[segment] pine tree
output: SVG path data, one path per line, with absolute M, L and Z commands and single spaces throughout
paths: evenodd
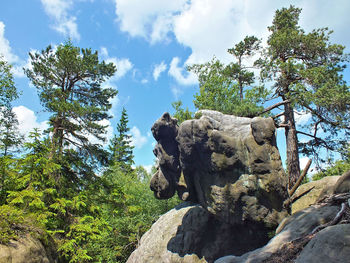
M 259 49 L 260 42 L 256 37 L 248 36 L 245 39 L 237 44 L 232 48 L 227 51 L 233 55 L 234 61 L 226 65 L 221 62 L 215 57 L 209 62 L 202 64 L 195 64 L 188 67 L 188 70 L 194 73 L 198 76 L 199 84 L 199 93 L 195 94 L 194 106 L 198 109 L 210 109 L 219 111 L 226 114 L 232 114 L 238 116 L 254 117 L 263 110 L 262 104 L 265 102 L 268 92 L 263 86 L 254 86 L 255 77 L 253 71 L 247 70 L 253 66 L 246 66 L 244 63 L 246 59 L 252 57 Z
M 128 126 L 128 117 L 125 107 L 122 111 L 121 117 L 117 126 L 118 136 L 115 134 L 113 138 L 111 139 L 109 147 L 110 153 L 110 163 L 113 165 L 118 164 L 124 171 L 131 171 L 134 163 L 133 158 L 134 158 L 133 154 L 133 150 L 134 146 L 131 145 L 131 136 L 129 133 L 130 129 Z
M 272 24 L 268 29 L 271 33 L 268 39 L 264 57 L 257 62 L 261 68 L 261 73 L 264 78 L 275 83 L 273 87 L 274 91 L 273 98 L 278 98 L 282 101 L 268 108 L 270 110 L 284 104 L 284 122 L 279 126 L 285 128 L 287 155 L 287 167 L 289 174 L 289 187 L 291 188 L 300 176 L 299 151 L 307 155 L 318 156 L 318 149 L 323 148 L 333 151 L 339 151 L 348 141 L 350 128 L 350 91 L 343 78 L 342 74 L 348 57 L 344 53 L 344 46 L 330 43 L 329 39 L 332 32 L 326 28 L 316 29 L 307 34 L 298 24 L 301 9 L 291 6 L 276 11 Z M 308 126 L 310 133 L 297 130 L 294 116 L 295 110 L 303 111 L 312 115 L 311 122 Z M 311 138 L 307 143 L 301 144 L 298 140 L 298 133 Z M 320 135 L 320 130 L 326 133 L 326 137 Z
M 99 62 L 97 51 L 93 52 L 89 49 L 83 49 L 73 46 L 72 42 L 68 41 L 58 46 L 56 50 L 49 46 L 40 52 L 30 53 L 32 69 L 26 69 L 25 73 L 37 89 L 41 102 L 45 109 L 51 113 L 49 123 L 50 127 L 51 147 L 49 158 L 55 158 L 62 166 L 62 174 L 67 184 L 75 185 L 79 189 L 88 181 L 95 177 L 94 169 L 99 167 L 103 163 L 107 161 L 107 155 L 100 143 L 93 143 L 92 138 L 96 138 L 101 142 L 105 141 L 106 126 L 101 124 L 101 121 L 111 118 L 108 112 L 111 107 L 111 100 L 117 93 L 116 89 L 102 87 L 103 82 L 117 72 L 114 63 Z
M 0 58 L 0 148 L 2 152 L 2 156 L 7 156 L 10 152 L 12 150 L 16 149 L 21 143 L 23 138 L 18 131 L 18 121 L 16 116 L 12 109 L 11 103 L 20 96 L 16 88 L 13 80 L 13 76 L 11 72 L 11 66 L 5 61 Z

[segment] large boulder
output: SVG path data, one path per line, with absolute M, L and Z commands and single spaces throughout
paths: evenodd
M 11 240 L 9 244 L 5 245 L 0 245 L 0 263 L 58 263 L 57 256 L 55 249 L 51 247 L 52 244 L 44 246 L 43 242 L 39 239 L 29 234 L 25 234 L 27 235 L 22 236 L 16 240 Z M 50 240 L 47 242 L 52 243 Z
M 264 225 L 248 228 L 243 225 L 233 225 L 219 221 L 216 217 L 200 206 L 186 202 L 164 214 L 151 228 L 141 239 L 139 247 L 130 255 L 127 263 L 168 263 L 187 263 L 212 262 L 219 257 L 232 254 L 239 255 L 263 246 L 268 240 L 263 231 Z
M 222 221 L 231 224 L 250 225 L 263 224 L 269 228 L 274 228 L 288 214 L 282 205 L 287 196 L 287 178 L 282 167 L 280 156 L 276 146 L 274 121 L 270 118 L 245 118 L 227 115 L 215 111 L 203 110 L 197 113 L 201 118 L 183 122 L 179 127 L 176 121 L 167 112 L 152 126 L 152 132 L 157 142 L 154 152 L 159 161 L 159 169 L 152 179 L 151 187 L 157 198 L 169 198 L 177 191 L 181 199 L 195 201 Z M 184 182 L 180 181 L 183 176 Z
M 323 262 L 331 263 L 348 262 L 350 259 L 350 224 L 342 224 L 328 227 L 319 232 L 305 247 L 297 258 L 295 262 L 297 263 L 314 262 L 322 263 Z
M 340 177 L 341 176 L 328 176 L 316 181 L 313 181 L 299 186 L 295 193 L 294 192 L 293 197 L 298 197 L 292 204 L 291 208 L 293 213 L 299 211 L 312 205 L 319 199 L 320 199 L 326 195 L 332 194 L 334 190 L 334 187 Z
M 254 250 L 240 256 L 235 255 L 222 257 L 214 262 L 217 263 L 263 263 L 284 262 L 282 261 L 276 261 L 276 259 L 269 260 L 272 255 L 278 252 L 291 241 L 300 239 L 311 232 L 316 227 L 331 221 L 336 215 L 339 209 L 338 206 L 311 206 L 295 213 L 281 222 L 280 226 L 277 228 L 275 237 L 269 241 L 269 243 L 261 248 Z M 318 260 L 315 261 L 312 260 L 298 261 L 299 262 L 316 262 L 323 263 L 334 262 L 336 261 Z M 287 252 L 281 251 L 282 255 Z M 341 263 L 346 261 L 337 261 Z M 287 261 L 291 263 L 295 261 Z

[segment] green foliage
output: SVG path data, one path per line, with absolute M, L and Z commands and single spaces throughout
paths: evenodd
M 254 80 L 254 73 L 248 70 L 248 67 L 243 65 L 244 58 L 252 56 L 259 48 L 259 41 L 254 37 L 247 37 L 233 48 L 227 51 L 234 56 L 235 62 L 225 65 L 214 57 L 211 61 L 204 64 L 195 64 L 189 67 L 188 70 L 195 73 L 198 77 L 200 91 L 195 96 L 194 104 L 197 109 L 207 109 L 216 110 L 226 114 L 232 114 L 238 116 L 254 117 L 263 110 L 262 104 L 264 103 L 268 95 L 268 91 L 262 86 L 253 86 Z
M 186 109 L 183 109 L 182 107 L 182 101 L 179 100 L 172 103 L 172 107 L 174 108 L 175 112 L 172 116 L 178 120 L 178 124 L 180 124 L 184 121 L 186 120 L 193 119 L 194 115 L 193 117 L 194 113 L 190 111 L 189 110 L 187 106 Z
M 13 77 L 11 70 L 11 65 L 4 61 L 0 58 L 0 149 L 4 156 L 8 155 L 12 149 L 16 149 L 20 145 L 22 140 L 22 136 L 18 132 L 18 121 L 15 114 L 12 110 L 12 106 L 11 105 L 12 101 L 18 98 L 19 94 L 14 84 Z
M 113 63 L 107 64 L 103 61 L 99 63 L 97 51 L 93 52 L 89 49 L 79 49 L 69 41 L 64 44 L 59 45 L 55 51 L 50 45 L 39 53 L 30 53 L 32 69 L 26 69 L 25 73 L 37 89 L 42 104 L 46 110 L 52 113 L 50 120 L 50 127 L 52 147 L 51 155 L 62 155 L 63 150 L 68 148 L 68 146 L 74 146 L 78 151 L 80 156 L 84 156 L 86 162 L 102 161 L 104 156 L 99 146 L 92 143 L 88 136 L 92 136 L 99 140 L 105 141 L 104 135 L 106 126 L 101 124 L 102 121 L 111 117 L 108 113 L 111 107 L 110 101 L 118 92 L 112 88 L 102 88 L 102 83 L 114 74 L 116 69 Z
M 139 167 L 129 174 L 125 173 L 118 166 L 114 166 L 101 177 L 102 186 L 96 196 L 96 201 L 101 208 L 102 216 L 108 223 L 110 228 L 103 235 L 101 242 L 96 242 L 91 244 L 91 251 L 94 251 L 96 256 L 100 262 L 125 262 L 131 253 L 137 246 L 141 237 L 159 217 L 159 216 L 175 206 L 180 201 L 174 198 L 170 200 L 156 200 L 149 188 L 149 183 L 150 177 L 145 170 Z
M 131 136 L 129 133 L 130 129 L 128 126 L 128 118 L 127 113 L 125 108 L 123 108 L 120 120 L 117 126 L 118 136 L 116 135 L 111 139 L 109 147 L 110 155 L 110 165 L 118 164 L 122 169 L 127 172 L 131 170 L 134 163 L 133 158 L 134 158 L 133 154 L 133 150 L 134 146 L 131 145 Z
M 284 100 L 290 100 L 290 103 L 285 104 L 285 123 L 290 122 L 293 127 L 295 123 L 293 115 L 293 109 L 313 114 L 311 121 L 304 129 L 308 130 L 309 142 L 299 144 L 300 153 L 320 157 L 319 153 L 322 148 L 333 151 L 339 151 L 348 140 L 350 123 L 350 106 L 348 102 L 350 98 L 350 91 L 343 78 L 342 73 L 346 66 L 345 64 L 348 60 L 348 54 L 344 54 L 344 46 L 330 43 L 330 36 L 332 32 L 326 28 L 315 29 L 307 33 L 298 25 L 301 9 L 291 6 L 276 11 L 272 25 L 268 28 L 270 32 L 264 56 L 256 63 L 260 65 L 262 77 L 269 80 L 274 80 L 274 97 L 278 97 Z
M 13 78 L 13 76 L 11 72 L 11 65 L 9 64 L 0 56 L 0 108 L 4 107 L 7 108 L 10 106 L 11 102 L 19 97 L 19 95 L 14 83 Z

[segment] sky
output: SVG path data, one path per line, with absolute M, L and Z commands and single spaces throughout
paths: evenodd
M 203 63 L 210 60 L 214 55 L 224 62 L 230 62 L 232 58 L 227 49 L 232 47 L 247 35 L 254 35 L 266 41 L 268 34 L 267 27 L 271 25 L 275 10 L 292 4 L 303 9 L 300 18 L 300 25 L 308 32 L 315 28 L 326 27 L 334 30 L 330 41 L 346 46 L 349 53 L 350 41 L 349 27 L 350 23 L 350 0 L 297 0 L 293 1 L 279 0 L 0 0 L 0 53 L 12 66 L 17 88 L 22 92 L 21 97 L 12 104 L 20 122 L 20 132 L 26 134 L 35 127 L 42 129 L 47 128 L 48 113 L 41 106 L 36 90 L 23 73 L 22 67 L 30 67 L 28 52 L 44 50 L 48 45 L 57 46 L 70 38 L 75 46 L 97 50 L 101 59 L 116 64 L 118 72 L 105 84 L 116 88 L 119 93 L 113 100 L 111 112 L 113 118 L 105 122 L 108 127 L 108 138 L 114 134 L 123 106 L 127 110 L 136 165 L 142 165 L 149 169 L 154 162 L 155 157 L 152 152 L 155 143 L 150 130 L 153 123 L 165 112 L 174 112 L 171 103 L 177 100 L 182 100 L 184 105 L 193 110 L 193 96 L 198 90 L 197 77 L 186 72 L 186 66 L 195 63 Z M 277 138 L 282 159 L 285 159 L 284 135 L 282 131 L 278 131 Z M 297 115 L 299 125 L 307 123 L 310 115 Z M 350 80 L 350 73 L 348 69 L 345 73 L 345 79 Z M 302 157 L 301 166 L 306 165 L 307 159 Z

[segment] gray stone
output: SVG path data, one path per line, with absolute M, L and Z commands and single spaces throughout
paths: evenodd
M 310 233 L 316 226 L 327 223 L 333 219 L 337 213 L 339 208 L 336 206 L 331 206 L 315 207 L 311 206 L 294 214 L 288 218 L 281 222 L 280 226 L 276 229 L 276 236 L 270 240 L 268 244 L 263 247 L 239 256 L 225 256 L 215 261 L 215 263 L 261 263 L 282 248 L 283 245 L 291 241 Z M 314 262 L 312 261 L 302 261 L 305 262 Z
M 346 172 L 339 178 L 334 187 L 334 192 L 335 194 L 342 193 L 350 192 L 350 170 Z
M 31 236 L 31 235 L 27 234 L 26 236 L 21 237 L 17 240 L 13 240 L 7 245 L 0 245 L 0 263 L 57 263 L 57 257 L 54 250 L 43 246 L 42 242 L 38 239 Z
M 328 176 L 316 181 L 309 182 L 298 187 L 298 188 L 292 197 L 298 196 L 304 193 L 306 193 L 296 200 L 292 205 L 292 213 L 299 211 L 312 205 L 319 199 L 327 195 L 332 194 L 335 185 L 340 177 L 341 176 Z
M 268 231 L 276 226 L 288 213 L 283 207 L 283 202 L 287 197 L 287 178 L 284 172 L 275 139 L 275 127 L 272 118 L 245 118 L 227 115 L 215 111 L 204 110 L 199 111 L 200 119 L 189 120 L 184 122 L 178 128 L 175 120 L 166 113 L 152 126 L 152 131 L 157 142 L 155 153 L 159 161 L 160 167 L 151 182 L 151 189 L 155 192 L 155 196 L 159 198 L 167 198 L 173 195 L 176 188 L 180 198 L 190 200 L 198 203 L 221 220 L 230 224 L 265 224 Z M 179 178 L 182 173 L 185 184 L 179 184 Z M 169 129 L 168 133 L 162 132 Z
M 305 247 L 297 258 L 295 262 L 298 263 L 306 263 L 304 262 L 313 263 L 329 263 L 350 262 L 350 224 L 343 224 L 341 225 L 336 225 L 328 227 L 319 232 Z
M 249 229 L 243 226 L 235 226 L 219 221 L 211 214 L 200 206 L 185 203 L 163 215 L 159 219 L 141 239 L 139 247 L 130 255 L 127 263 L 167 263 L 185 263 L 212 262 L 223 255 L 235 254 L 239 255 L 262 246 L 268 241 L 266 236 L 264 241 L 260 236 L 264 226 Z

